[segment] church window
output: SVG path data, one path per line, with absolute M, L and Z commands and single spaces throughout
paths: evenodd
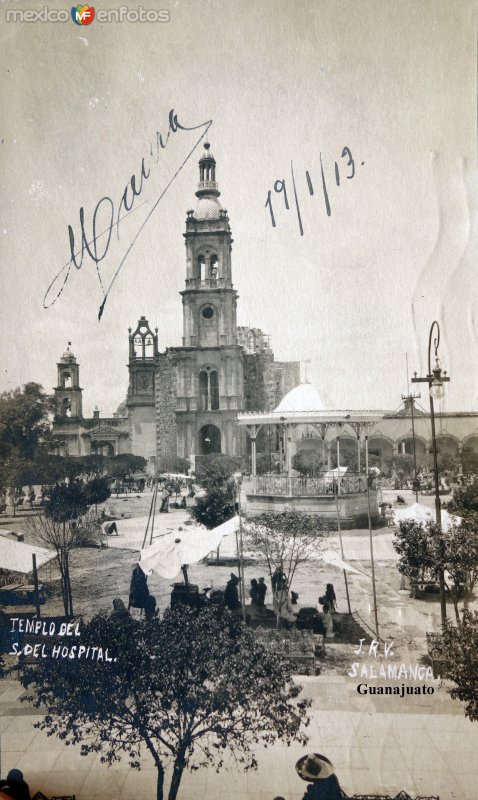
M 206 306 L 202 311 L 202 316 L 206 319 L 211 319 L 214 315 L 214 311 L 213 307 L 209 306 Z
M 201 282 L 205 281 L 206 277 L 206 263 L 204 255 L 199 255 L 197 260 L 198 268 L 198 276 Z
M 208 374 L 202 370 L 199 374 L 199 390 L 200 410 L 204 411 L 208 410 Z
M 212 282 L 216 282 L 217 281 L 218 273 L 218 259 L 217 255 L 212 255 L 210 258 L 210 277 Z
M 219 383 L 217 371 L 211 369 L 211 367 L 207 367 L 205 370 L 201 370 L 199 374 L 199 405 L 201 411 L 219 410 L 220 399 L 219 396 Z
M 211 406 L 211 410 L 219 410 L 219 387 L 218 374 L 216 371 L 212 371 L 209 376 L 210 380 L 210 388 Z

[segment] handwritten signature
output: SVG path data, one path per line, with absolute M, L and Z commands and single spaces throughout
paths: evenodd
M 72 268 L 82 269 L 85 256 L 94 263 L 103 297 L 98 313 L 98 319 L 101 320 L 111 289 L 135 243 L 160 202 L 172 184 L 207 133 L 213 121 L 209 120 L 205 122 L 191 127 L 180 124 L 175 113 L 173 109 L 169 113 L 169 123 L 165 138 L 159 131 L 156 135 L 155 154 L 151 143 L 150 156 L 154 164 L 158 163 L 161 150 L 166 148 L 170 135 L 182 131 L 202 130 L 201 134 L 165 188 L 155 200 L 152 207 L 136 232 L 114 273 L 109 285 L 105 288 L 99 264 L 105 259 L 109 249 L 114 227 L 119 239 L 119 224 L 124 217 L 141 206 L 136 201 L 142 194 L 145 183 L 150 177 L 151 173 L 149 163 L 143 156 L 138 178 L 134 173 L 126 186 L 117 207 L 110 196 L 105 195 L 97 203 L 91 219 L 91 236 L 87 235 L 85 228 L 85 212 L 82 206 L 79 212 L 79 218 L 81 238 L 81 245 L 77 248 L 74 229 L 68 224 L 70 259 L 58 272 L 49 285 L 43 300 L 43 307 L 47 309 L 55 303 L 62 293 L 69 279 Z M 106 214 L 107 226 L 98 233 L 99 221 Z M 102 247 L 97 243 L 103 238 Z

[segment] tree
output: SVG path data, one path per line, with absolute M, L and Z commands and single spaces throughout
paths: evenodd
M 413 521 L 401 521 L 393 539 L 393 547 L 399 555 L 398 570 L 401 574 L 409 578 L 412 585 L 419 581 L 424 581 L 426 572 L 432 572 L 434 567 L 434 560 L 430 550 L 429 531 L 424 525 Z
M 195 503 L 189 510 L 190 515 L 198 522 L 209 529 L 214 528 L 226 521 L 232 518 L 235 514 L 235 509 L 236 491 L 234 481 L 230 480 L 222 485 L 210 485 L 206 490 L 204 496 L 197 496 Z
M 22 484 L 23 474 L 37 455 L 41 444 L 46 442 L 50 433 L 53 408 L 53 398 L 45 394 L 39 384 L 31 382 L 26 384 L 22 389 L 18 388 L 10 392 L 5 392 L 0 395 L 0 490 L 6 490 L 9 486 L 17 490 Z
M 396 473 L 398 480 L 398 488 L 402 488 L 403 483 L 408 479 L 414 476 L 415 472 L 415 463 L 413 455 L 407 454 L 399 454 L 391 459 L 390 463 L 392 470 Z
M 448 589 L 454 606 L 457 624 L 461 624 L 458 607 L 458 601 L 465 591 L 465 603 L 473 591 L 478 579 L 478 529 L 474 520 L 466 519 L 460 524 L 452 525 L 446 530 L 437 531 L 436 526 L 431 526 L 433 534 L 431 538 L 433 558 L 438 562 L 441 556 L 443 560 L 443 568 L 452 580 L 451 584 L 445 581 L 445 585 Z
M 300 451 L 292 456 L 292 467 L 302 475 L 311 477 L 319 473 L 323 465 L 322 457 L 316 452 Z
M 455 490 L 452 498 L 447 505 L 447 510 L 451 513 L 460 516 L 465 516 L 469 514 L 478 514 L 478 480 L 474 480 L 472 483 L 465 487 L 461 487 Z
M 85 514 L 80 521 L 64 518 L 60 520 L 59 515 L 55 518 L 47 514 L 31 517 L 28 521 L 28 526 L 37 541 L 55 551 L 57 564 L 60 572 L 61 584 L 61 592 L 65 615 L 70 617 L 74 614 L 70 574 L 70 559 L 72 550 L 90 543 L 97 533 L 98 527 L 96 517 L 90 514 Z
M 456 627 L 447 622 L 445 630 L 437 644 L 438 653 L 446 665 L 443 671 L 443 676 L 457 684 L 449 690 L 452 697 L 465 703 L 465 715 L 472 721 L 478 720 L 478 672 L 476 665 L 478 658 L 478 613 L 465 610 L 461 625 Z
M 472 450 L 464 449 L 462 453 L 462 464 L 463 472 L 467 475 L 476 475 L 478 472 L 478 453 L 473 452 Z
M 31 530 L 37 540 L 55 551 L 61 579 L 61 589 L 65 615 L 73 615 L 73 605 L 70 575 L 70 560 L 71 552 L 74 548 L 82 546 L 92 538 L 92 528 L 95 524 L 92 518 L 85 517 L 88 507 L 88 497 L 85 485 L 77 481 L 67 484 L 57 484 L 54 488 L 49 499 L 46 504 L 44 516 L 33 517 L 29 522 Z
M 247 548 L 256 555 L 266 560 L 270 576 L 278 569 L 286 575 L 288 589 L 290 589 L 297 567 L 302 563 L 309 562 L 311 558 L 317 558 L 324 546 L 328 535 L 324 521 L 314 516 L 294 511 L 286 511 L 279 513 L 264 513 L 247 519 L 245 528 L 247 536 Z M 287 593 L 278 594 L 279 606 L 279 613 L 287 601 Z
M 133 474 L 138 471 L 143 471 L 146 467 L 146 459 L 140 456 L 137 456 L 130 453 L 123 453 L 108 459 L 106 467 L 108 475 L 113 478 L 118 478 L 124 481 L 130 481 Z
M 438 464 L 439 472 L 442 473 L 446 472 L 451 473 L 457 473 L 459 469 L 459 464 L 460 464 L 458 455 L 453 454 L 448 452 L 438 453 Z
M 202 486 L 222 485 L 236 473 L 240 466 L 240 459 L 223 454 L 212 454 L 204 456 L 198 457 L 196 461 L 196 468 L 195 473 L 196 479 Z
M 31 460 L 35 457 L 40 443 L 46 440 L 51 429 L 51 416 L 53 409 L 53 398 L 45 394 L 39 384 L 31 382 L 26 384 L 23 389 L 18 388 L 10 392 L 5 392 L 0 395 L 0 456 L 3 460 L 13 457 Z
M 46 706 L 48 713 L 36 726 L 71 744 L 80 745 L 82 753 L 99 752 L 103 763 L 110 765 L 126 755 L 132 768 L 139 769 L 141 750 L 149 750 L 157 770 L 156 800 L 165 798 L 164 778 L 167 762 L 173 767 L 167 800 L 176 800 L 184 769 L 214 766 L 218 772 L 223 765 L 225 752 L 230 751 L 245 770 L 258 767 L 254 749 L 259 745 L 270 745 L 277 741 L 306 743 L 307 738 L 301 728 L 308 725 L 307 709 L 311 701 L 298 697 L 302 688 L 292 681 L 290 666 L 258 642 L 251 631 L 229 612 L 210 607 L 196 613 L 185 606 L 166 612 L 163 619 L 144 622 L 128 619 L 119 624 L 101 615 L 96 616 L 82 630 L 81 645 L 107 648 L 110 661 L 105 663 L 83 659 L 44 659 L 24 671 L 23 684 L 36 690 L 29 698 L 37 708 Z
M 269 453 L 263 452 L 257 454 L 256 459 L 256 475 L 262 475 L 273 472 L 277 470 L 278 462 L 279 458 L 277 453 L 273 452 Z M 251 466 L 249 464 L 249 469 Z
M 96 512 L 98 504 L 107 500 L 111 495 L 109 481 L 107 477 L 97 476 L 86 484 L 85 488 L 88 506 L 94 504 Z
M 161 456 L 160 462 L 159 473 L 171 473 L 188 474 L 191 465 L 189 459 L 176 456 Z
M 437 580 L 441 569 L 452 580 L 444 580 L 454 606 L 456 621 L 461 624 L 459 613 L 458 602 L 465 590 L 465 598 L 471 594 L 478 579 L 478 529 L 472 520 L 463 520 L 461 524 L 451 525 L 446 530 L 439 527 L 433 522 L 429 522 L 424 525 L 413 522 L 401 521 L 393 542 L 394 548 L 400 556 L 398 567 L 400 573 L 406 575 L 412 583 L 425 580 L 427 574 L 431 580 Z

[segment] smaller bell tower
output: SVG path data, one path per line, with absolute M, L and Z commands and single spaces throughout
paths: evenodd
M 129 362 L 128 366 L 130 379 L 128 392 L 127 405 L 148 405 L 154 401 L 155 377 L 155 367 L 158 354 L 158 340 L 157 327 L 153 333 L 146 318 L 142 316 L 139 320 L 134 332 L 129 327 Z
M 155 457 L 156 445 L 156 411 L 155 406 L 156 372 L 158 356 L 158 329 L 152 330 L 147 319 L 141 316 L 134 331 L 129 327 L 129 385 L 126 402 L 129 421 L 129 440 L 130 452 L 150 460 Z
M 56 417 L 59 419 L 71 418 L 82 419 L 82 389 L 79 384 L 79 366 L 74 355 L 70 350 L 71 342 L 68 342 L 68 346 L 57 365 L 58 373 L 57 385 L 54 389 L 54 393 L 56 412 Z

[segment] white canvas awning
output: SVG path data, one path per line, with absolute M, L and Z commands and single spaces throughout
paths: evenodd
M 161 536 L 150 546 L 141 550 L 139 565 L 145 574 L 149 575 L 154 572 L 167 579 L 172 579 L 178 575 L 182 566 L 197 563 L 207 556 L 210 552 L 218 548 L 223 536 L 231 533 L 237 530 L 238 518 L 234 517 L 211 531 L 201 527 L 186 527 Z
M 358 570 L 354 567 L 348 562 L 342 559 L 340 555 L 336 551 L 328 550 L 321 554 L 321 560 L 328 564 L 349 572 L 362 575 L 366 574 Z
M 435 522 L 435 509 L 416 502 L 411 506 L 406 508 L 394 509 L 394 519 L 397 524 L 402 521 L 413 521 L 419 523 L 426 523 L 431 521 Z M 459 525 L 463 521 L 461 517 L 451 515 L 447 510 L 441 510 L 441 521 L 442 529 L 446 531 L 453 525 Z
M 22 542 L 17 542 L 2 536 L 0 539 L 0 568 L 25 574 L 30 574 L 33 570 L 32 555 L 36 554 L 37 569 L 55 558 L 56 553 L 35 545 L 29 545 Z

